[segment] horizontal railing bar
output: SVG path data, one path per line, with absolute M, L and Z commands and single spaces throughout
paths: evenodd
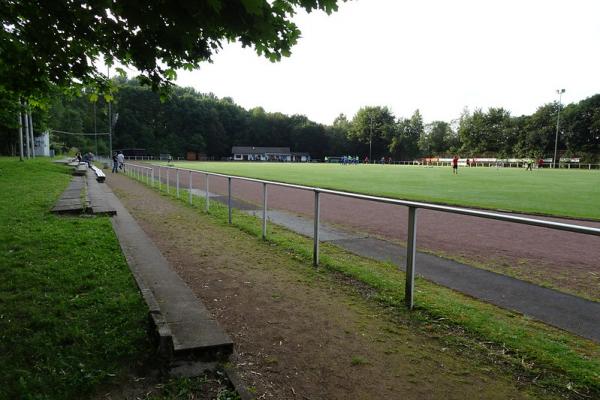
M 477 210 L 419 202 L 381 197 L 314 187 L 286 183 L 218 173 L 207 171 L 181 168 L 151 164 L 154 166 L 163 168 L 178 169 L 184 171 L 190 171 L 207 175 L 235 179 L 252 182 L 263 183 L 271 185 L 310 191 L 357 199 L 424 209 L 482 218 L 491 219 L 527 225 L 591 235 L 600 236 L 600 229 L 578 225 L 562 223 L 537 219 Z
M 137 168 L 140 168 L 153 170 L 153 168 L 152 167 L 148 167 L 137 164 L 129 163 L 123 163 L 123 165 L 128 166 L 133 166 Z

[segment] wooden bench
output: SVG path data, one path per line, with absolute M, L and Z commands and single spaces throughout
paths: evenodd
M 91 167 L 96 175 L 96 180 L 101 183 L 105 181 L 106 177 L 105 173 L 99 168 L 93 165 Z

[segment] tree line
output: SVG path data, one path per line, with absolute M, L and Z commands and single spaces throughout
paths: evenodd
M 302 115 L 288 115 L 268 112 L 260 107 L 246 110 L 227 97 L 219 98 L 212 94 L 203 94 L 191 88 L 174 87 L 166 98 L 133 80 L 118 78 L 114 80 L 117 90 L 112 99 L 113 149 L 132 148 L 143 149 L 148 156 L 164 153 L 182 157 L 190 150 L 214 159 L 229 158 L 232 146 L 291 147 L 293 151 L 309 152 L 314 159 L 322 159 L 326 156 L 355 155 L 376 159 L 390 157 L 396 160 L 411 160 L 423 157 L 449 156 L 455 154 L 467 157 L 553 157 L 559 104 L 554 102 L 540 106 L 533 114 L 515 117 L 503 108 L 464 110 L 457 120 L 425 123 L 418 109 L 408 118 L 397 117 L 385 106 L 362 107 L 351 119 L 341 113 L 331 125 L 319 124 Z M 56 93 L 44 111 L 33 112 L 38 129 L 47 128 L 72 132 L 108 132 L 108 104 L 105 98 L 84 90 L 77 96 Z M 560 108 L 559 155 L 582 157 L 585 162 L 600 161 L 600 94 Z M 52 133 L 52 145 L 58 152 L 73 148 L 108 155 L 107 136 L 86 136 Z M 15 110 L 9 107 L 0 116 L 0 141 L 3 153 L 10 153 L 17 138 L 14 126 L 17 119 L 11 115 Z

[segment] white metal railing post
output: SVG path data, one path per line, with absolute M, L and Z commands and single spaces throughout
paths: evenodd
M 161 173 L 161 166 L 158 166 L 158 188 L 159 192 L 160 192 L 162 188 Z
M 178 198 L 180 197 L 179 184 L 179 169 L 176 168 L 176 197 Z
M 205 176 L 205 210 L 208 214 L 209 210 L 209 176 L 207 173 Z
M 166 167 L 166 190 L 167 194 L 170 194 L 169 174 L 170 167 Z
M 417 209 L 414 207 L 408 207 L 408 232 L 406 252 L 406 274 L 405 297 L 406 306 L 410 309 L 412 309 L 414 305 L 414 285 L 416 253 L 416 213 Z
M 262 232 L 262 238 L 266 240 L 267 230 L 267 184 L 263 182 L 263 211 Z
M 154 187 L 155 180 L 154 177 L 154 167 L 152 167 L 151 172 L 151 187 Z
M 232 222 L 232 178 L 230 177 L 228 177 L 228 221 L 230 225 Z
M 320 208 L 320 192 L 317 190 L 315 190 L 314 209 L 314 223 L 313 246 L 313 265 L 318 267 L 319 263 L 319 230 Z
M 193 204 L 192 193 L 192 172 L 190 169 L 189 174 L 189 202 L 191 206 Z

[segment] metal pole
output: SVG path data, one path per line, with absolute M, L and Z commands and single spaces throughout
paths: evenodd
M 561 103 L 562 94 L 565 92 L 565 89 L 561 89 L 556 91 L 559 95 L 559 101 L 557 117 L 557 121 L 555 139 L 554 160 L 553 168 L 556 168 L 557 161 L 557 146 L 559 130 L 560 115 Z
M 372 163 L 372 129 L 373 125 L 372 116 L 370 116 L 370 128 L 369 147 L 369 163 Z
M 35 158 L 35 145 L 33 127 L 33 125 L 32 114 L 30 110 L 28 114 L 29 122 L 30 134 L 31 138 L 32 158 Z
M 263 211 L 262 232 L 262 238 L 266 240 L 267 230 L 267 184 L 263 182 Z
M 230 225 L 232 222 L 232 181 L 231 177 L 228 177 L 228 221 Z
M 207 173 L 205 176 L 205 210 L 208 214 L 209 210 L 209 176 Z
M 313 266 L 319 266 L 319 230 L 320 208 L 320 192 L 317 190 L 315 190 L 314 211 L 314 223 L 313 246 Z
M 193 204 L 192 191 L 193 184 L 192 183 L 192 171 L 189 171 L 189 202 L 191 206 Z
M 154 187 L 155 180 L 154 177 L 154 167 L 152 167 L 151 172 L 151 187 Z
M 20 110 L 19 113 L 19 126 L 18 124 L 19 130 L 19 149 L 20 161 L 23 161 L 24 154 L 23 147 L 23 135 L 22 118 L 22 114 Z
M 94 100 L 93 104 L 94 122 L 94 127 L 95 145 L 95 153 L 97 157 L 98 155 L 98 151 L 97 132 L 97 127 L 96 108 L 96 103 Z
M 176 197 L 178 198 L 180 197 L 179 184 L 179 169 L 176 169 Z
M 416 249 L 416 208 L 412 207 L 407 208 L 409 212 L 408 219 L 408 233 L 406 253 L 406 274 L 405 297 L 406 306 L 410 309 L 412 309 L 414 305 L 414 281 L 415 271 Z
M 169 167 L 166 167 L 166 190 L 167 194 L 170 194 L 169 175 Z
M 161 191 L 161 168 L 162 167 L 158 166 L 158 190 Z
M 25 111 L 24 118 L 24 128 L 26 139 L 26 154 L 28 160 L 30 157 L 30 141 L 29 130 L 28 117 L 28 113 L 29 112 Z
M 111 103 L 109 100 L 108 105 L 108 114 L 109 132 L 108 130 L 109 136 L 109 155 L 113 155 L 112 142 L 112 112 Z M 110 79 L 110 67 L 108 67 L 107 77 L 109 81 Z

